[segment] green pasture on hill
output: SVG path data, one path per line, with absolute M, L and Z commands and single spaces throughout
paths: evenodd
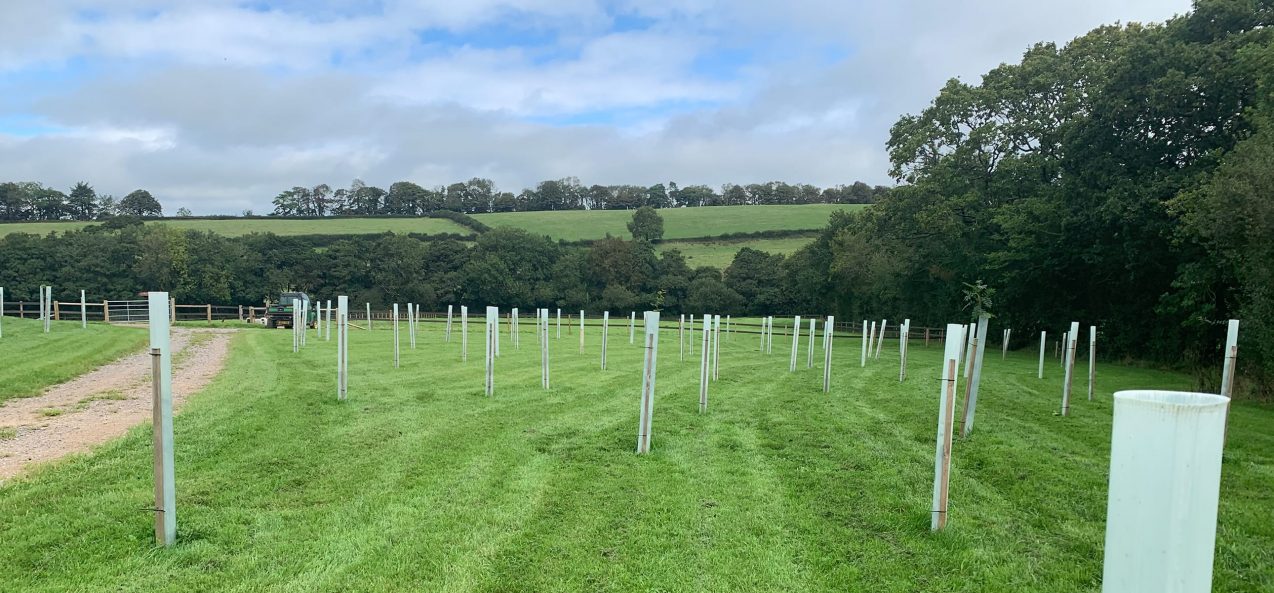
M 673 239 L 706 237 L 735 233 L 783 230 L 820 229 L 826 226 L 828 217 L 832 211 L 858 209 L 866 206 L 838 204 L 726 206 L 663 209 L 658 210 L 664 221 L 664 239 Z M 555 239 L 578 240 L 603 238 L 606 234 L 626 238 L 630 236 L 626 226 L 632 217 L 633 210 L 606 210 L 596 211 L 568 210 L 559 211 L 522 212 L 479 214 L 474 217 L 490 226 L 513 226 L 540 235 L 547 235 Z
M 351 330 L 350 400 L 335 401 L 335 343 L 313 337 L 303 353 L 293 354 L 288 330 L 240 332 L 226 370 L 175 417 L 179 544 L 158 550 L 152 542 L 150 429 L 146 425 L 88 455 L 75 456 L 0 486 L 0 589 L 27 592 L 102 591 L 376 591 L 959 592 L 1098 591 L 1101 576 L 1112 392 L 1121 388 L 1189 388 L 1186 375 L 1101 364 L 1095 401 L 1078 398 L 1069 417 L 1058 416 L 1062 372 L 1051 358 L 1044 381 L 1036 379 L 1036 353 L 987 354 L 976 434 L 955 443 L 949 528 L 941 534 L 929 533 L 940 346 L 912 343 L 909 379 L 899 384 L 897 341 L 888 342 L 880 359 L 859 367 L 859 337 L 836 339 L 831 394 L 822 393 L 820 368 L 788 372 L 788 337 L 775 336 L 773 355 L 759 354 L 757 335 L 737 333 L 722 340 L 719 380 L 711 385 L 709 412 L 697 413 L 699 360 L 690 345 L 682 362 L 675 328 L 661 332 L 652 454 L 635 455 L 641 349 L 628 343 L 626 319 L 611 325 L 609 371 L 599 371 L 599 328 L 589 326 L 582 355 L 573 325 L 551 340 L 552 389 L 540 388 L 540 357 L 532 321 L 523 322 L 519 348 L 504 334 L 492 398 L 483 397 L 482 323 L 471 319 L 468 362 L 461 362 L 459 324 L 446 344 L 439 323 L 424 323 L 414 351 L 402 334 L 402 367 L 392 368 L 390 332 Z M 1274 522 L 1270 522 L 1274 407 L 1240 402 L 1233 404 L 1221 493 L 1214 591 L 1254 592 L 1274 589 Z
M 666 242 L 658 244 L 657 249 L 660 253 L 674 249 L 678 250 L 687 258 L 687 264 L 691 267 L 711 266 L 723 270 L 731 264 L 737 252 L 746 247 L 774 254 L 788 255 L 813 241 L 814 237 L 792 237 L 773 239 L 752 239 L 736 241 L 690 241 Z

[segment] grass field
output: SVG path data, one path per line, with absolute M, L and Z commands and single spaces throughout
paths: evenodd
M 828 217 L 833 210 L 863 208 L 860 205 L 822 204 L 787 206 L 730 206 L 664 209 L 658 210 L 664 220 L 664 238 L 671 239 L 704 237 L 739 232 L 754 232 L 771 230 L 820 229 L 826 226 Z M 511 226 L 556 239 L 575 240 L 603 238 L 607 233 L 628 239 L 629 235 L 626 225 L 631 219 L 633 211 L 617 210 L 601 211 L 514 212 L 475 215 L 477 219 L 490 226 Z
M 737 252 L 742 248 L 747 247 L 774 254 L 791 254 L 812 241 L 814 237 L 793 237 L 789 238 L 731 241 L 703 242 L 696 241 L 660 243 L 657 250 L 661 252 L 673 249 L 680 250 L 691 267 L 712 266 L 723 270 L 731 264 Z
M 823 228 L 832 210 L 862 208 L 860 205 L 812 204 L 793 206 L 737 206 L 667 209 L 659 211 L 665 218 L 665 238 L 689 238 L 711 236 L 735 232 Z M 147 224 L 163 224 L 176 228 L 212 231 L 227 236 L 238 236 L 256 232 L 283 235 L 380 233 L 384 232 L 434 234 L 448 233 L 471 234 L 471 230 L 445 219 L 427 218 L 332 218 L 319 220 L 229 219 L 212 220 L 198 219 L 152 222 Z M 629 237 L 625 224 L 631 219 L 632 211 L 571 211 L 480 214 L 475 217 L 490 226 L 510 226 L 559 239 L 574 240 L 603 238 L 608 232 L 614 236 Z M 44 234 L 83 228 L 88 223 L 76 221 L 58 222 L 0 223 L 0 237 L 17 232 Z
M 49 335 L 42 333 L 41 321 L 6 317 L 3 321 L 3 336 L 0 340 L 0 403 L 11 398 L 38 395 L 45 387 L 65 381 L 124 355 L 142 349 L 148 340 L 145 329 L 91 323 L 83 330 L 78 322 L 64 321 L 52 322 Z
M 386 232 L 431 234 L 454 233 L 465 235 L 470 234 L 471 230 L 446 219 L 428 218 L 333 218 L 321 220 L 222 219 L 165 220 L 146 224 L 163 224 L 174 228 L 212 231 L 225 236 L 239 236 L 256 232 L 260 233 L 271 232 L 277 235 L 346 234 L 365 234 Z M 42 234 L 78 229 L 84 227 L 86 222 L 62 222 L 12 223 L 0 224 L 0 237 L 15 232 Z
M 468 363 L 460 364 L 458 326 L 451 345 L 441 343 L 437 324 L 424 324 L 416 351 L 403 344 L 402 368 L 392 369 L 388 331 L 352 331 L 350 401 L 334 401 L 334 342 L 316 341 L 294 356 L 287 331 L 249 331 L 237 336 L 228 369 L 175 419 L 179 544 L 165 551 L 152 545 L 149 428 L 0 488 L 0 583 L 12 591 L 688 591 L 968 591 L 1098 591 L 1101 570 L 1112 390 L 1137 387 L 1186 388 L 1190 380 L 1179 374 L 1101 365 L 1096 402 L 1078 401 L 1067 419 L 1057 416 L 1061 370 L 1050 361 L 1045 381 L 1035 379 L 1035 354 L 988 355 L 976 435 L 955 444 L 949 530 L 929 533 L 939 345 L 913 344 L 909 380 L 899 384 L 895 343 L 865 369 L 858 368 L 859 339 L 838 337 L 831 395 L 821 394 L 821 370 L 787 373 L 789 340 L 776 335 L 773 355 L 758 354 L 756 336 L 739 334 L 722 341 L 720 380 L 711 386 L 709 413 L 697 414 L 698 358 L 679 362 L 676 330 L 662 332 L 652 455 L 635 455 L 640 349 L 628 344 L 624 323 L 611 328 L 609 371 L 598 371 L 599 330 L 590 327 L 583 356 L 574 334 L 553 341 L 553 390 L 540 390 L 538 347 L 529 321 L 517 351 L 505 334 L 493 398 L 483 397 L 481 325 L 471 327 Z M 1221 495 L 1214 590 L 1252 592 L 1274 588 L 1274 523 L 1270 522 L 1274 408 L 1237 402 L 1233 408 Z

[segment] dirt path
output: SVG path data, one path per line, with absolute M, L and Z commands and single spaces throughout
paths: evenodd
M 144 350 L 110 363 L 65 383 L 51 387 L 38 397 L 10 399 L 0 404 L 0 431 L 15 430 L 16 436 L 0 440 L 0 481 L 22 473 L 27 466 L 53 460 L 72 453 L 86 452 L 96 445 L 123 435 L 131 426 L 151 420 L 152 406 L 150 355 Z M 207 385 L 223 367 L 233 330 L 197 330 L 175 327 L 172 333 L 174 406 Z

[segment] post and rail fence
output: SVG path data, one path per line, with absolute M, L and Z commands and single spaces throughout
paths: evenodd
M 183 304 L 170 301 L 170 319 L 175 322 L 194 322 L 235 321 L 247 323 L 258 322 L 265 317 L 266 307 L 242 305 Z M 84 317 L 89 321 L 117 323 L 144 323 L 147 319 L 147 300 L 91 301 L 83 304 Z M 0 311 L 1 315 L 18 318 L 39 318 L 40 309 L 38 301 L 5 301 Z M 77 301 L 53 301 L 51 311 L 53 321 L 81 319 L 81 303 Z M 945 340 L 945 328 L 913 327 L 909 331 L 909 338 L 914 341 Z M 849 321 L 836 321 L 831 331 L 838 336 L 861 336 L 865 332 L 861 322 Z M 761 333 L 762 323 L 734 319 L 728 333 L 756 334 Z M 446 324 L 447 312 L 420 312 L 416 314 L 420 322 Z M 775 335 L 791 336 L 790 316 L 775 316 Z M 579 324 L 576 314 L 564 314 L 563 328 L 569 336 L 578 328 Z M 391 310 L 387 307 L 383 310 L 372 309 L 370 315 L 373 321 L 390 321 L 393 317 Z M 348 318 L 352 322 L 367 321 L 368 315 L 364 309 L 351 307 Z M 602 315 L 585 316 L 585 327 L 602 326 Z M 895 325 L 886 329 L 884 337 L 894 339 L 900 338 L 900 328 Z M 677 329 L 677 321 L 673 319 L 659 323 L 663 329 Z M 319 312 L 326 312 L 320 305 Z

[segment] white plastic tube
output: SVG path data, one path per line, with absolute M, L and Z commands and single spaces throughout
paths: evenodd
M 485 327 L 485 375 L 484 379 L 485 395 L 489 397 L 493 395 L 494 387 L 493 374 L 499 336 L 498 319 L 498 308 L 493 306 L 487 306 L 486 310 Z
M 868 337 L 867 348 L 867 354 L 870 356 L 874 349 L 874 345 L 876 333 L 877 324 L 873 321 L 871 324 Z
M 1230 397 L 1232 393 L 1235 370 L 1235 366 L 1237 359 L 1237 344 L 1239 325 L 1239 320 L 1228 320 L 1226 345 L 1223 357 L 1223 365 L 1222 380 L 1220 390 L 1221 396 Z
M 861 362 L 860 366 L 865 367 L 869 345 L 870 334 L 868 330 L 868 321 L 864 318 L 862 328 L 863 338 L 862 336 L 861 358 Z
M 879 333 L 876 340 L 874 358 L 879 360 L 879 358 L 885 337 L 887 325 L 887 319 L 882 319 Z
M 462 362 L 467 362 L 468 344 L 468 333 L 467 329 L 468 321 L 468 310 L 467 306 L 460 306 L 461 316 L 461 338 Z M 369 329 L 370 327 L 370 316 L 369 318 Z
M 790 353 L 790 357 L 789 372 L 795 372 L 797 367 L 801 326 L 801 320 L 800 316 L 795 316 L 792 327 L 792 341 Z
M 1115 393 L 1102 591 L 1108 593 L 1205 593 L 1211 591 L 1224 429 L 1229 398 L 1212 394 L 1163 391 L 1121 391 Z
M 344 401 L 347 395 L 348 363 L 348 321 L 349 315 L 348 296 L 338 296 L 336 321 L 337 339 L 337 393 L 339 401 Z
M 1041 331 L 1040 336 L 1040 350 L 1038 374 L 1039 379 L 1044 379 L 1044 362 L 1046 347 L 1046 331 Z
M 637 454 L 649 453 L 651 444 L 652 434 L 653 407 L 654 403 L 656 378 L 659 320 L 659 311 L 648 311 L 643 313 L 645 330 L 644 335 L 644 358 L 642 379 Z M 705 337 L 708 330 L 705 326 Z

